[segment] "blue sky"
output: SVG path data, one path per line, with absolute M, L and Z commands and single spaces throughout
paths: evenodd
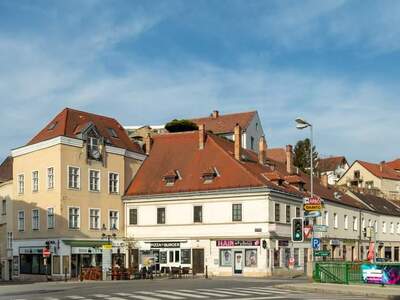
M 0 157 L 6 156 L 10 149 L 22 146 L 56 114 L 66 106 L 115 117 L 124 125 L 157 124 L 176 118 L 204 116 L 216 108 L 223 113 L 259 110 L 269 147 L 274 147 L 292 143 L 307 136 L 307 132 L 296 130 L 293 120 L 301 115 L 314 124 L 317 150 L 324 155 L 346 155 L 349 160 L 360 159 L 372 161 L 390 160 L 400 156 L 399 120 L 400 70 L 400 1 L 222 1 L 128 1 L 118 0 L 46 1 L 0 0 L 0 140 Z

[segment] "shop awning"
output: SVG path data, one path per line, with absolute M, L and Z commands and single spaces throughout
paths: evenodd
M 111 243 L 106 240 L 63 240 L 64 243 L 72 247 L 102 247 L 100 246 L 111 244 Z

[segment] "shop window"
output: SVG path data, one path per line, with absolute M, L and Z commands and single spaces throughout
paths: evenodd
M 23 274 L 36 274 L 45 275 L 47 269 L 47 274 L 50 275 L 51 271 L 51 260 L 47 259 L 47 266 L 44 265 L 44 260 L 42 256 L 43 255 L 35 254 L 21 254 L 20 257 L 20 273 Z
M 221 249 L 220 252 L 220 266 L 223 267 L 228 267 L 232 266 L 232 253 L 231 249 Z
M 197 223 L 201 223 L 202 221 L 202 206 L 194 206 L 194 210 L 193 212 L 194 218 L 194 222 Z
M 248 267 L 257 267 L 257 250 L 255 249 L 246 249 L 245 252 L 245 266 Z
M 169 262 L 172 263 L 174 262 L 174 251 L 169 251 Z
M 275 207 L 274 205 L 275 211 L 275 222 L 279 222 L 280 220 L 280 205 L 279 203 L 275 203 Z
M 175 252 L 175 262 L 179 262 L 180 260 L 180 252 L 181 251 L 177 250 Z
M 69 272 L 69 266 L 70 268 L 69 261 L 69 257 L 70 256 L 66 255 L 64 256 L 63 257 L 63 272 L 64 274 L 68 274 Z
M 191 249 L 182 249 L 181 252 L 181 263 L 184 264 L 191 264 Z
M 232 221 L 242 221 L 242 204 L 233 204 L 232 207 Z
M 53 256 L 53 274 L 60 274 L 61 272 L 60 267 L 61 267 L 60 263 L 61 265 L 61 257 L 59 256 Z
M 165 220 L 166 214 L 164 206 L 163 208 L 157 208 L 157 224 L 165 224 Z

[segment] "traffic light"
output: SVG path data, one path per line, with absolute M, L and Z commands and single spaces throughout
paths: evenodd
M 292 241 L 295 242 L 303 242 L 304 238 L 303 233 L 303 218 L 294 218 L 293 217 L 291 226 L 292 232 Z
M 45 244 L 47 249 L 50 249 L 50 241 L 46 241 Z

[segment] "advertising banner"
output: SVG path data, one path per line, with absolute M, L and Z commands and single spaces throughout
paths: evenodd
M 367 264 L 363 264 L 361 267 L 363 281 L 366 283 L 374 284 L 378 284 L 399 285 L 400 283 L 400 265 L 385 265 Z

